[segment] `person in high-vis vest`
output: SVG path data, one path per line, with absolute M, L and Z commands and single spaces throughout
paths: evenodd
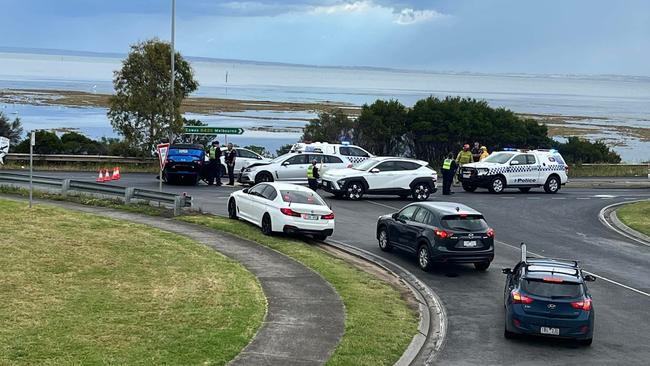
M 308 182 L 310 189 L 314 190 L 315 192 L 318 188 L 318 179 L 320 178 L 319 171 L 318 167 L 316 166 L 317 164 L 317 160 L 313 159 L 312 164 L 308 167 L 307 172 L 307 176 Z
M 456 162 L 453 158 L 453 154 L 449 153 L 447 157 L 444 161 L 442 166 L 443 186 L 443 195 L 449 195 L 454 193 L 451 191 L 451 187 L 455 174 L 455 172 L 458 166 Z
M 217 187 L 222 185 L 221 178 L 222 174 L 221 157 L 221 149 L 219 145 L 219 141 L 214 140 L 211 145 L 208 152 L 209 159 L 208 168 L 208 185 L 212 185 L 216 183 Z
M 465 164 L 472 163 L 473 161 L 473 157 L 469 144 L 464 144 L 462 149 L 458 154 L 456 158 L 456 164 L 457 162 L 459 168 L 463 166 Z M 455 180 L 458 185 L 459 183 L 457 176 L 456 178 L 455 176 Z

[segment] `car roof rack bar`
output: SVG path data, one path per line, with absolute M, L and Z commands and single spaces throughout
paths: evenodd
M 562 258 L 546 257 L 527 257 L 527 258 L 539 260 L 559 261 L 570 263 L 573 263 L 574 266 L 578 268 L 580 268 L 580 261 L 576 260 Z

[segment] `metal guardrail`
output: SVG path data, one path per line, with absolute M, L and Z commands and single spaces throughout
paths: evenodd
M 174 215 L 180 215 L 182 207 L 191 207 L 191 197 L 178 195 L 171 193 L 149 190 L 131 187 L 126 187 L 86 181 L 81 180 L 65 179 L 43 176 L 33 176 L 32 183 L 38 185 L 47 186 L 60 189 L 62 194 L 65 195 L 71 191 L 76 191 L 88 193 L 114 196 L 121 197 L 128 205 L 133 199 L 159 202 L 173 206 Z M 0 185 L 3 183 L 30 183 L 29 175 L 6 172 L 0 172 Z
M 65 162 L 76 163 L 80 162 L 97 163 L 106 163 L 110 162 L 120 164 L 152 164 L 158 162 L 157 158 L 148 158 L 128 157 L 104 155 L 74 155 L 52 154 L 34 154 L 32 159 L 36 162 Z M 23 153 L 10 153 L 4 159 L 8 161 L 29 161 L 29 154 Z

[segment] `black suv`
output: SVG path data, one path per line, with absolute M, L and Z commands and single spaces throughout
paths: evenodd
M 422 202 L 408 205 L 398 212 L 391 215 L 382 216 L 378 219 L 376 234 L 381 250 L 388 251 L 395 247 L 417 255 L 419 267 L 425 271 L 431 268 L 433 262 L 473 263 L 476 269 L 486 271 L 494 257 L 494 230 L 488 226 L 481 213 L 463 204 L 444 202 Z

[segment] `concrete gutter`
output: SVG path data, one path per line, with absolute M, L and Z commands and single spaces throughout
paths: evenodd
M 599 221 L 612 230 L 627 238 L 643 245 L 650 246 L 650 236 L 648 236 L 635 230 L 624 224 L 619 220 L 616 214 L 616 209 L 620 206 L 632 203 L 646 201 L 648 200 L 637 200 L 633 201 L 629 201 L 617 203 L 604 207 L 599 213 Z
M 563 188 L 577 188 L 610 189 L 650 189 L 650 179 L 630 177 L 596 177 L 592 178 L 569 178 L 569 182 Z
M 400 280 L 414 295 L 418 304 L 420 316 L 420 321 L 418 327 L 418 332 L 414 337 L 404 353 L 395 364 L 396 366 L 429 365 L 433 363 L 436 357 L 444 346 L 446 340 L 447 324 L 447 316 L 441 300 L 430 288 L 402 266 L 378 256 L 372 253 L 337 240 L 329 239 L 325 242 L 319 242 L 319 244 L 330 246 L 378 266 Z

